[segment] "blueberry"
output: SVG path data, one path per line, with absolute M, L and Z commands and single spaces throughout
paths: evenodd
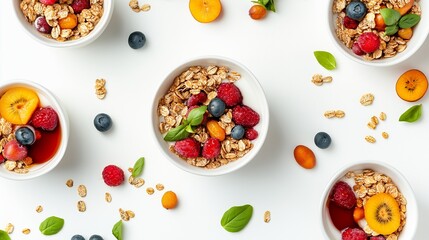
M 25 145 L 30 145 L 34 143 L 36 139 L 35 138 L 35 134 L 34 130 L 30 127 L 20 127 L 15 131 L 15 135 L 16 139 L 20 144 Z
M 101 132 L 104 132 L 110 129 L 112 125 L 112 121 L 109 115 L 108 115 L 104 113 L 99 113 L 94 119 L 94 125 L 97 130 Z
M 75 235 L 70 239 L 73 240 L 85 240 L 85 238 L 83 236 L 79 235 Z
M 231 131 L 231 137 L 237 140 L 238 140 L 242 139 L 245 133 L 245 130 L 243 126 L 239 125 L 235 125 Z
M 103 240 L 103 238 L 101 236 L 97 235 L 92 235 L 89 240 Z
M 322 149 L 325 149 L 329 147 L 331 143 L 331 138 L 327 133 L 323 132 L 320 132 L 316 134 L 314 138 L 314 143 L 315 141 L 316 146 Z
M 210 114 L 215 117 L 219 117 L 223 115 L 224 112 L 226 107 L 225 102 L 218 98 L 215 98 L 210 101 L 210 102 L 207 109 Z
M 361 21 L 365 15 L 367 11 L 365 4 L 359 1 L 352 1 L 346 8 L 346 14 L 351 18 L 358 21 Z
M 144 46 L 146 41 L 145 35 L 142 32 L 136 31 L 129 35 L 128 42 L 129 46 L 134 49 L 138 49 Z

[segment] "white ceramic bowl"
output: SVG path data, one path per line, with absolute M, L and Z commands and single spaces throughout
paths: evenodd
M 399 236 L 399 239 L 414 239 L 418 223 L 418 208 L 416 199 L 412 188 L 402 174 L 397 170 L 391 166 L 383 162 L 369 161 L 366 162 L 351 164 L 344 167 L 335 174 L 328 183 L 321 200 L 320 209 L 321 216 L 320 218 L 321 226 L 325 239 L 332 240 L 341 240 L 341 235 L 340 231 L 336 229 L 331 220 L 328 209 L 329 197 L 332 188 L 336 182 L 343 178 L 347 172 L 366 169 L 371 169 L 389 176 L 396 185 L 401 193 L 403 194 L 407 201 L 406 223 L 402 231 Z
M 52 39 L 48 38 L 36 30 L 34 26 L 26 20 L 20 8 L 20 4 L 21 0 L 12 0 L 14 11 L 18 21 L 26 33 L 30 35 L 30 37 L 34 39 L 38 42 L 47 46 L 58 48 L 80 47 L 89 44 L 95 40 L 101 35 L 108 25 L 113 14 L 114 4 L 114 0 L 104 0 L 104 13 L 99 22 L 91 32 L 86 36 L 80 38 L 76 40 L 70 40 L 62 42 Z
M 422 11 L 421 19 L 417 26 L 414 27 L 413 31 L 413 35 L 411 39 L 407 44 L 407 48 L 402 52 L 391 58 L 387 58 L 385 59 L 368 61 L 361 57 L 356 55 L 341 42 L 336 35 L 335 31 L 336 27 L 336 19 L 337 15 L 334 15 L 332 11 L 332 5 L 334 0 L 329 0 L 327 7 L 326 16 L 329 34 L 334 43 L 339 50 L 343 54 L 350 59 L 359 63 L 371 66 L 377 66 L 381 67 L 390 66 L 401 63 L 407 59 L 411 56 L 422 46 L 426 39 L 429 33 L 429 15 L 425 12 L 429 10 L 429 3 L 426 1 L 419 1 Z
M 154 97 L 152 108 L 152 125 L 156 141 L 164 155 L 170 162 L 181 169 L 194 174 L 209 176 L 222 175 L 236 170 L 242 167 L 251 161 L 257 155 L 263 144 L 268 130 L 269 120 L 269 111 L 268 106 L 263 89 L 253 74 L 246 67 L 234 60 L 218 56 L 204 56 L 189 60 L 181 64 L 170 72 L 162 81 Z M 253 140 L 254 147 L 243 157 L 233 162 L 227 164 L 216 169 L 207 169 L 193 166 L 169 151 L 169 147 L 172 143 L 166 142 L 159 130 L 159 118 L 157 110 L 159 101 L 165 94 L 173 82 L 174 78 L 191 66 L 197 65 L 204 66 L 215 65 L 228 67 L 231 71 L 235 71 L 241 74 L 241 79 L 234 83 L 241 90 L 243 97 L 243 103 L 258 112 L 260 116 L 260 122 L 253 128 L 258 131 L 259 135 L 257 139 Z
M 57 166 L 57 165 L 62 159 L 65 153 L 68 144 L 69 132 L 69 123 L 68 116 L 66 112 L 57 99 L 50 91 L 37 83 L 25 80 L 13 80 L 9 81 L 4 81 L 0 83 L 0 97 L 9 89 L 16 87 L 23 87 L 31 89 L 37 93 L 39 97 L 40 102 L 40 106 L 50 106 L 56 111 L 59 118 L 59 124 L 61 127 L 61 140 L 60 145 L 57 151 L 53 157 L 49 160 L 43 163 L 39 164 L 35 164 L 30 167 L 28 173 L 21 174 L 6 170 L 4 167 L 4 164 L 0 164 L 0 177 L 2 177 L 13 180 L 25 180 L 34 178 L 40 176 L 49 172 Z

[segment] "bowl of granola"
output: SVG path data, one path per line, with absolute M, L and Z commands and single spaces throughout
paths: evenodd
M 205 56 L 192 59 L 181 64 L 170 72 L 161 83 L 154 97 L 152 108 L 152 118 L 153 130 L 157 144 L 168 160 L 181 169 L 194 174 L 209 176 L 221 175 L 237 170 L 251 161 L 262 147 L 268 130 L 269 118 L 268 106 L 263 89 L 255 77 L 245 66 L 234 60 L 218 56 Z
M 329 182 L 323 194 L 320 207 L 321 211 L 321 224 L 325 239 L 333 240 L 362 239 L 376 240 L 405 239 L 414 239 L 418 223 L 418 211 L 417 202 L 411 187 L 403 175 L 393 167 L 383 162 L 368 161 L 366 162 L 351 164 L 339 170 Z
M 425 1 L 413 0 L 330 0 L 328 4 L 328 24 L 332 39 L 339 50 L 349 58 L 360 63 L 373 66 L 389 66 L 400 63 L 411 56 L 423 45 L 429 33 L 429 17 L 423 13 L 427 4 Z
M 46 88 L 34 82 L 26 80 L 12 80 L 8 81 L 3 81 L 0 85 L 0 176 L 12 180 L 22 180 L 31 179 L 45 174 L 54 169 L 64 156 L 68 144 L 69 128 L 69 124 L 67 114 L 55 96 Z
M 15 14 L 20 24 L 29 35 L 38 42 L 51 47 L 62 48 L 84 46 L 92 42 L 98 38 L 106 28 L 110 20 L 113 13 L 113 8 L 114 4 L 112 0 L 13 0 Z

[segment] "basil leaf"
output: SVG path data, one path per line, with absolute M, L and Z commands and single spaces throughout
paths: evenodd
M 3 240 L 11 240 L 11 239 L 8 234 L 8 233 L 2 230 L 0 230 L 0 239 Z
M 419 15 L 415 14 L 408 14 L 404 16 L 399 20 L 399 27 L 404 29 L 405 28 L 410 28 L 415 26 L 420 21 L 421 17 Z
M 192 126 L 191 125 L 187 125 L 185 129 L 186 131 L 186 132 L 190 133 L 194 133 L 194 130 Z
M 267 9 L 273 12 L 274 12 L 276 11 L 274 3 L 274 0 L 269 0 L 269 1 L 265 6 Z
M 164 138 L 165 141 L 175 141 L 184 139 L 188 137 L 189 136 L 189 132 L 186 131 L 186 127 L 189 125 L 180 125 L 177 127 L 172 129 L 168 132 Z
M 52 216 L 47 218 L 40 224 L 39 228 L 40 232 L 45 235 L 53 235 L 57 233 L 61 230 L 64 225 L 64 219 L 54 216 Z
M 253 211 L 253 207 L 252 206 L 247 204 L 247 205 L 230 207 L 230 209 L 225 212 L 221 220 L 221 224 L 224 229 L 229 232 L 237 232 L 241 230 L 247 225 L 250 220 L 252 216 Z
M 260 3 L 265 6 L 265 5 L 269 3 L 269 0 L 260 0 Z
M 189 113 L 187 119 L 189 123 L 191 126 L 195 126 L 200 125 L 203 119 L 203 117 L 206 111 L 207 107 L 208 106 L 200 106 L 200 107 L 192 109 Z
M 113 226 L 112 230 L 112 234 L 116 237 L 117 240 L 122 240 L 122 220 L 120 220 Z
M 422 104 L 417 105 L 413 106 L 406 111 L 400 116 L 399 121 L 412 122 L 414 122 L 421 118 L 422 110 Z
M 138 159 L 135 163 L 133 167 L 132 174 L 133 177 L 137 177 L 138 176 L 142 173 L 145 161 L 145 159 L 146 158 L 142 157 Z
M 385 29 L 385 35 L 386 35 L 390 36 L 395 34 L 397 33 L 399 29 L 397 25 L 393 25 L 391 26 L 387 26 Z
M 324 51 L 314 51 L 314 55 L 321 66 L 328 70 L 332 70 L 336 68 L 336 61 L 334 57 L 331 53 Z
M 401 17 L 401 14 L 397 11 L 393 9 L 385 8 L 384 8 L 380 10 L 380 14 L 381 14 L 386 25 L 388 26 L 396 24 Z

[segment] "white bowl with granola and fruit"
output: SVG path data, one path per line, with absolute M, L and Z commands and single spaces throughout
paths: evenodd
M 68 144 L 69 130 L 68 118 L 66 113 L 60 103 L 51 92 L 39 84 L 25 80 L 11 80 L 0 83 L 0 177 L 15 180 L 23 180 L 37 177 L 49 172 L 61 161 L 64 155 Z
M 412 189 L 408 182 L 399 171 L 385 163 L 372 161 L 348 165 L 339 171 L 335 175 L 329 182 L 323 194 L 320 207 L 321 209 L 321 224 L 325 239 L 334 240 L 348 240 L 352 239 L 373 240 L 414 239 L 418 223 L 418 211 L 417 202 Z
M 429 16 L 423 13 L 428 5 L 426 1 L 414 0 L 331 0 L 328 4 L 328 23 L 330 34 L 335 44 L 341 52 L 354 61 L 368 65 L 375 66 L 389 66 L 400 63 L 414 54 L 424 43 L 429 33 Z
M 193 59 L 185 62 L 170 72 L 161 84 L 154 98 L 152 109 L 152 121 L 154 133 L 157 143 L 168 160 L 181 169 L 195 174 L 210 176 L 225 174 L 241 168 L 254 158 L 263 145 L 268 130 L 269 118 L 269 110 L 263 89 L 253 74 L 243 65 L 233 60 L 217 56 L 208 56 Z
M 112 0 L 13 0 L 13 7 L 18 20 L 25 31 L 35 40 L 43 44 L 51 47 L 64 48 L 82 46 L 89 44 L 99 37 L 106 28 L 112 16 L 114 3 Z

